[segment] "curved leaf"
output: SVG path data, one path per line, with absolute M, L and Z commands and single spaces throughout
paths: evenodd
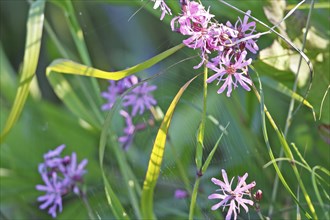
M 127 69 L 119 71 L 114 72 L 110 72 L 104 71 L 75 62 L 71 60 L 65 59 L 58 59 L 52 62 L 47 68 L 47 75 L 51 75 L 53 71 L 54 72 L 69 74 L 80 75 L 99 78 L 103 79 L 112 80 L 119 80 L 132 74 L 141 71 L 150 67 L 171 55 L 179 50 L 185 45 L 180 44 L 163 52 L 141 63 Z
M 39 0 L 32 3 L 30 7 L 29 12 L 27 24 L 27 33 L 22 71 L 19 85 L 14 102 L 13 106 L 7 120 L 3 130 L 1 134 L 0 142 L 2 142 L 7 134 L 8 134 L 18 119 L 22 111 L 24 105 L 29 93 L 30 84 L 35 74 L 37 66 L 40 50 L 44 17 L 45 0 Z
M 186 83 L 185 85 L 181 87 L 179 91 L 171 103 L 165 115 L 161 125 L 158 131 L 155 141 L 151 154 L 145 179 L 144 182 L 141 201 L 141 209 L 142 217 L 146 219 L 154 219 L 153 208 L 153 197 L 154 189 L 158 179 L 164 153 L 167 135 L 170 124 L 175 108 L 183 93 L 193 80 L 197 78 L 200 75 L 197 75 Z

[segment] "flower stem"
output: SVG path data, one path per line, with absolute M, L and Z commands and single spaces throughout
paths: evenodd
M 191 196 L 191 200 L 189 214 L 189 220 L 193 220 L 194 212 L 195 205 L 196 203 L 198 190 L 200 182 L 200 176 L 197 176 L 194 186 L 193 191 Z
M 206 62 L 204 65 L 203 91 L 203 108 L 201 121 L 198 132 L 197 138 L 196 155 L 195 159 L 197 167 L 197 177 L 194 186 L 193 191 L 191 196 L 191 200 L 189 214 L 189 220 L 192 220 L 194 215 L 194 211 L 196 203 L 197 195 L 201 176 L 202 176 L 201 170 L 202 166 L 202 160 L 204 144 L 203 143 L 204 139 L 205 127 L 206 118 L 207 98 L 207 83 L 206 81 L 208 77 L 208 69 L 206 66 Z

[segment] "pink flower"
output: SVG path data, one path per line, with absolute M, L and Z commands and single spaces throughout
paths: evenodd
M 155 2 L 154 7 L 152 8 L 156 9 L 160 7 L 161 11 L 162 9 L 162 14 L 160 18 L 160 20 L 164 20 L 162 19 L 166 16 L 164 15 L 167 14 L 172 15 L 170 8 L 168 7 L 164 1 L 165 0 L 151 0 Z
M 250 86 L 252 85 L 252 81 L 249 79 L 247 74 L 248 70 L 248 65 L 252 63 L 252 59 L 244 60 L 247 54 L 246 50 L 239 54 L 232 53 L 231 48 L 226 54 L 222 54 L 211 60 L 214 62 L 209 62 L 207 65 L 210 69 L 214 70 L 216 73 L 207 79 L 207 83 L 210 83 L 217 79 L 218 83 L 223 82 L 223 84 L 218 91 L 219 94 L 223 92 L 227 88 L 227 95 L 229 98 L 232 91 L 232 87 L 238 87 L 237 83 L 239 83 L 245 90 L 250 91 Z
M 183 40 L 183 42 L 187 47 L 195 49 L 198 48 L 201 50 L 201 56 L 202 60 L 200 64 L 193 68 L 199 68 L 203 64 L 206 59 L 206 53 L 211 53 L 208 41 L 212 39 L 209 33 L 209 28 L 211 18 L 215 16 L 211 14 L 210 15 L 209 10 L 205 10 L 204 6 L 196 2 L 186 1 L 186 4 L 182 4 L 182 10 L 183 14 L 172 19 L 171 23 L 171 27 L 173 31 L 178 30 L 181 34 L 191 36 L 187 39 Z M 176 25 L 180 27 L 177 30 L 175 27 Z
M 249 16 L 251 13 L 251 11 L 247 11 L 245 16 L 244 17 L 243 22 L 239 17 L 234 27 L 229 21 L 226 24 L 227 26 L 236 30 L 237 31 L 238 31 L 237 41 L 241 39 L 249 37 L 253 35 L 255 31 L 256 25 L 256 23 L 254 22 L 248 22 Z M 256 44 L 256 40 L 255 40 L 252 38 L 239 43 L 238 44 L 238 48 L 242 51 L 246 49 L 247 49 L 253 53 L 256 54 L 259 49 L 258 45 Z
M 240 205 L 244 208 L 247 213 L 248 209 L 247 205 L 253 206 L 253 201 L 249 199 L 244 198 L 245 195 L 250 195 L 250 190 L 257 184 L 253 181 L 252 183 L 248 184 L 247 185 L 245 181 L 249 174 L 245 173 L 243 177 L 239 178 L 236 188 L 232 191 L 232 183 L 234 179 L 233 177 L 229 183 L 226 171 L 222 168 L 222 176 L 224 181 L 219 180 L 215 178 L 213 178 L 210 180 L 221 188 L 216 191 L 221 191 L 221 194 L 217 193 L 211 194 L 207 199 L 220 199 L 220 202 L 212 206 L 211 210 L 215 210 L 222 206 L 224 211 L 225 206 L 230 206 L 226 216 L 225 220 L 230 220 L 233 214 L 235 220 L 237 219 L 237 214 L 236 209 L 240 213 Z

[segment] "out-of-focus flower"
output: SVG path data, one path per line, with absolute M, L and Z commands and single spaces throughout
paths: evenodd
M 157 87 L 154 85 L 150 85 L 149 86 L 147 82 L 145 82 L 131 90 L 129 93 L 124 96 L 123 101 L 123 106 L 126 107 L 132 106 L 132 110 L 131 115 L 135 117 L 138 112 L 141 116 L 144 113 L 145 109 L 149 109 L 153 106 L 157 104 L 157 102 L 154 98 L 151 93 L 152 91 L 156 90 Z M 129 86 L 132 86 L 138 82 L 138 78 L 135 76 L 131 76 L 132 80 L 130 81 L 134 82 Z
M 157 103 L 157 102 L 154 98 L 151 93 L 152 91 L 156 90 L 157 86 L 153 85 L 149 85 L 145 82 L 138 86 L 137 86 L 129 92 L 123 97 L 123 106 L 127 108 L 127 107 L 131 107 L 132 109 L 131 115 L 135 117 L 137 113 L 142 114 L 144 113 L 145 109 L 149 109 Z M 108 99 L 108 102 L 102 106 L 102 110 L 111 109 L 117 97 L 125 92 L 126 90 L 139 83 L 139 79 L 133 75 L 125 78 L 117 82 L 113 81 L 109 81 L 110 85 L 107 92 L 101 92 L 101 96 Z
M 40 209 L 45 209 L 49 207 L 48 213 L 54 218 L 56 217 L 58 210 L 58 212 L 62 212 L 62 199 L 63 189 L 61 181 L 58 181 L 57 173 L 53 172 L 50 179 L 46 173 L 41 173 L 42 178 L 45 184 L 46 185 L 38 185 L 37 184 L 36 189 L 40 191 L 44 191 L 46 194 L 42 196 L 39 196 L 37 200 L 40 202 L 44 202 L 40 205 Z
M 138 85 L 137 85 L 140 81 L 138 77 L 131 75 L 117 82 L 113 81 L 109 81 L 110 85 L 107 92 L 103 92 L 101 95 L 107 98 L 109 102 L 102 106 L 102 109 L 110 109 L 113 105 L 118 96 L 125 94 L 122 99 L 122 108 L 120 111 L 121 116 L 125 118 L 126 125 L 124 129 L 123 135 L 118 138 L 118 140 L 126 151 L 133 141 L 135 131 L 137 131 L 145 129 L 147 125 L 146 123 L 139 123 L 135 125 L 133 123 L 133 119 L 137 114 L 142 115 L 146 109 L 150 109 L 158 103 L 154 98 L 151 92 L 157 89 L 157 86 L 153 85 L 149 85 L 148 82 L 144 82 Z M 126 90 L 131 89 L 128 91 Z
M 245 90 L 250 91 L 250 86 L 252 85 L 252 81 L 249 79 L 247 74 L 248 70 L 248 65 L 252 63 L 252 59 L 245 60 L 247 52 L 243 51 L 237 59 L 234 53 L 233 54 L 230 49 L 226 54 L 223 54 L 213 59 L 212 58 L 213 62 L 209 62 L 207 65 L 210 69 L 214 70 L 216 73 L 207 79 L 207 83 L 210 83 L 217 79 L 218 83 L 223 82 L 223 84 L 218 91 L 218 93 L 222 93 L 227 87 L 227 96 L 229 97 L 232 91 L 232 87 L 237 88 L 239 83 Z
M 73 152 L 70 159 L 69 155 L 65 157 L 66 160 L 64 161 L 66 165 L 65 173 L 64 174 L 63 185 L 68 187 L 66 188 L 72 188 L 73 192 L 78 195 L 79 195 L 79 188 L 77 184 L 79 182 L 81 183 L 83 180 L 83 175 L 87 172 L 85 168 L 88 162 L 87 158 L 83 160 L 77 165 L 77 156 L 75 152 Z
M 175 191 L 174 197 L 177 199 L 182 199 L 187 198 L 189 194 L 188 193 L 186 190 L 178 189 L 176 190 Z
M 43 191 L 47 194 L 38 197 L 38 202 L 44 202 L 40 205 L 40 209 L 45 209 L 49 207 L 48 213 L 52 215 L 53 218 L 56 218 L 57 212 L 62 212 L 62 196 L 63 196 L 72 191 L 76 194 L 80 196 L 80 190 L 78 184 L 83 182 L 83 176 L 86 172 L 85 168 L 88 162 L 87 159 L 82 160 L 77 166 L 77 160 L 76 153 L 72 153 L 71 158 L 70 156 L 60 157 L 61 153 L 65 147 L 65 145 L 61 145 L 52 151 L 50 151 L 44 155 L 44 162 L 39 165 L 38 169 L 40 173 L 45 185 L 36 185 L 36 190 Z
M 107 90 L 106 92 L 102 92 L 101 95 L 103 98 L 107 99 L 107 103 L 103 104 L 101 108 L 103 110 L 107 110 L 111 109 L 116 100 L 116 98 L 124 92 L 126 88 L 124 82 L 125 81 L 120 81 L 116 82 L 111 80 L 109 80 L 110 85 L 109 85 Z
M 220 193 L 215 193 L 208 196 L 208 199 L 220 199 L 220 202 L 212 206 L 211 210 L 215 210 L 223 206 L 223 211 L 229 205 L 229 209 L 226 216 L 226 220 L 230 220 L 233 214 L 235 220 L 237 219 L 237 211 L 240 212 L 240 205 L 244 208 L 247 213 L 248 209 L 247 205 L 253 206 L 253 201 L 249 199 L 243 197 L 247 195 L 251 196 L 251 190 L 256 184 L 254 181 L 247 185 L 245 181 L 249 174 L 245 173 L 242 178 L 238 178 L 238 182 L 236 188 L 232 191 L 232 183 L 234 179 L 233 177 L 229 183 L 226 171 L 222 169 L 222 173 L 223 181 L 213 178 L 210 180 L 221 188 L 216 191 L 220 191 Z
M 126 112 L 127 111 L 121 110 L 120 113 L 125 119 L 126 126 L 124 129 L 124 135 L 118 138 L 118 141 L 123 144 L 123 148 L 126 149 L 127 149 L 130 144 L 132 143 L 134 135 L 135 129 L 135 127 L 133 123 L 131 115 Z
M 160 7 L 161 11 L 162 9 L 162 13 L 160 19 L 160 20 L 164 20 L 163 19 L 165 16 L 165 14 L 172 15 L 170 8 L 168 7 L 164 0 L 151 0 L 156 3 L 154 4 L 153 8 L 156 9 Z

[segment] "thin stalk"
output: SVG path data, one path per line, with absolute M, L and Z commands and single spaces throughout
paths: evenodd
M 117 141 L 116 137 L 112 134 L 111 142 L 109 142 L 113 144 L 112 150 L 113 149 L 115 155 L 119 165 L 120 170 L 123 176 L 126 187 L 127 187 L 131 203 L 137 219 L 142 219 L 141 215 L 137 196 L 133 189 L 134 189 L 136 184 L 138 184 L 137 181 L 134 181 L 135 177 L 130 179 L 129 174 L 130 173 L 132 174 L 131 170 L 124 155 L 123 154 L 123 150 L 118 146 Z
M 297 204 L 305 214 L 305 215 L 308 219 L 312 219 L 312 218 L 309 213 L 304 210 L 299 201 L 287 183 L 284 178 L 281 171 L 275 161 L 275 158 L 269 142 L 266 126 L 265 118 L 265 114 L 267 116 L 268 120 L 278 135 L 283 148 L 284 148 L 287 157 L 293 159 L 292 153 L 288 147 L 283 139 L 280 135 L 281 134 L 275 122 L 264 104 L 262 89 L 260 81 L 259 82 L 261 88 L 260 91 L 260 95 L 259 93 L 255 86 L 253 84 L 252 88 L 257 98 L 261 105 L 262 114 L 263 134 L 265 141 L 266 144 L 268 149 L 269 155 L 273 163 L 274 168 L 282 183 L 286 189 L 291 195 Z M 299 175 L 299 173 L 297 173 L 297 169 L 295 165 L 292 165 L 292 167 L 302 190 L 305 190 L 304 186 Z M 315 210 L 311 209 L 312 205 L 310 199 L 305 196 L 306 200 L 307 203 L 312 212 L 314 218 Z
M 286 138 L 292 121 L 293 115 L 294 106 L 295 102 L 293 96 L 290 101 L 288 112 L 285 125 L 284 132 L 284 137 Z M 274 181 L 273 191 L 272 192 L 271 200 L 268 212 L 268 216 L 271 217 L 273 212 L 273 205 L 276 199 L 277 194 L 278 190 L 279 180 L 277 174 Z M 306 24 L 306 32 L 305 30 L 302 46 L 301 51 L 304 51 L 308 32 L 310 25 L 311 11 L 313 10 L 314 4 L 314 0 L 312 0 Z M 298 66 L 292 91 L 295 93 L 297 89 L 298 79 L 302 61 L 302 56 L 300 56 Z M 284 152 L 283 148 L 281 148 L 279 156 L 280 158 L 283 157 Z M 280 161 L 278 165 L 280 170 L 282 167 L 282 162 L 281 163 Z
M 196 179 L 193 189 L 192 195 L 191 196 L 191 200 L 189 214 L 189 220 L 193 220 L 194 214 L 194 210 L 196 203 L 198 191 L 201 177 L 199 176 L 197 176 Z
M 201 121 L 198 132 L 197 140 L 196 155 L 197 175 L 193 190 L 191 197 L 191 200 L 189 212 L 189 220 L 192 220 L 194 215 L 194 211 L 196 204 L 196 202 L 198 191 L 200 179 L 203 174 L 201 173 L 202 165 L 202 159 L 203 151 L 204 143 L 203 145 L 204 140 L 205 128 L 206 119 L 207 99 L 207 87 L 208 69 L 205 62 L 204 66 L 203 83 L 203 109 L 202 114 Z

